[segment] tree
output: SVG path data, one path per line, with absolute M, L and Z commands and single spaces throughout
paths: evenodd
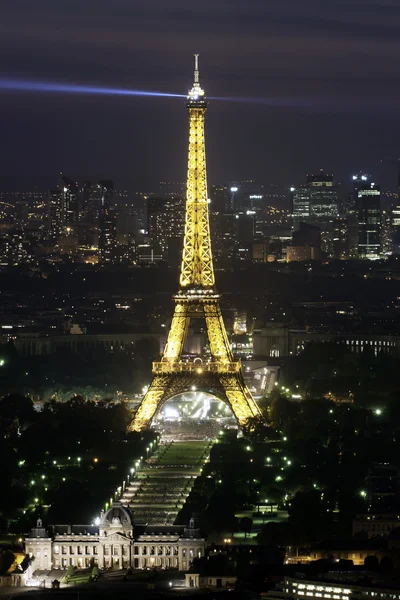
M 91 573 L 91 579 L 92 581 L 96 581 L 98 579 L 99 575 L 99 571 L 97 566 L 94 566 Z
M 20 394 L 11 394 L 0 399 L 0 418 L 11 420 L 18 419 L 19 425 L 24 425 L 30 423 L 34 419 L 35 415 L 33 404 L 31 399 Z
M 10 568 L 14 562 L 15 558 L 14 553 L 8 550 L 6 550 L 0 554 L 0 573 L 6 573 Z
M 382 574 L 386 574 L 387 575 L 393 572 L 394 568 L 394 564 L 392 558 L 388 556 L 383 556 L 380 562 L 379 569 Z
M 250 533 L 252 529 L 253 521 L 250 517 L 244 517 L 240 520 L 239 525 L 240 529 L 245 533 L 245 538 L 247 538 L 247 534 L 249 534 Z
M 365 558 L 364 563 L 365 568 L 369 571 L 378 571 L 379 569 L 379 563 L 378 558 L 374 555 L 370 555 Z
M 66 575 L 65 576 L 65 580 L 67 584 L 72 577 L 73 577 L 74 573 L 74 567 L 71 565 L 69 565 L 67 569 Z
M 293 535 L 292 526 L 286 522 L 276 522 L 270 521 L 263 526 L 258 536 L 258 544 L 266 546 L 270 545 L 285 546 L 294 545 L 296 541 Z

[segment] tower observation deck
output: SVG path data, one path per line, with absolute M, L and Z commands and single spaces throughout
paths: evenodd
M 209 223 L 204 123 L 207 104 L 204 90 L 200 87 L 198 57 L 196 53 L 193 85 L 188 93 L 186 106 L 189 114 L 189 140 L 185 228 L 179 286 L 179 290 L 174 296 L 175 308 L 167 341 L 161 361 L 153 363 L 153 379 L 130 425 L 131 430 L 140 430 L 148 426 L 156 412 L 166 402 L 176 395 L 196 389 L 213 395 L 230 406 L 240 426 L 244 426 L 252 417 L 260 416 L 260 411 L 244 381 L 240 362 L 234 359 L 229 343 L 220 307 L 220 295 L 216 292 Z M 183 359 L 183 352 L 190 321 L 201 318 L 205 320 L 211 357 L 208 361 L 196 357 L 194 361 Z

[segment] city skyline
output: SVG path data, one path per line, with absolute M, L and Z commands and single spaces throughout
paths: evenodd
M 81 5 L 71 28 L 72 5 L 57 7 L 46 0 L 39 0 L 34 9 L 26 2 L 7 7 L 3 19 L 1 77 L 94 85 L 184 94 L 188 88 L 187 65 L 193 52 L 201 52 L 204 77 L 212 97 L 227 98 L 231 101 L 213 100 L 207 133 L 210 181 L 218 182 L 249 177 L 281 183 L 297 183 L 305 173 L 324 167 L 343 180 L 352 170 L 365 169 L 376 177 L 380 160 L 396 160 L 396 98 L 398 91 L 395 57 L 398 45 L 396 31 L 400 10 L 394 3 L 373 1 L 365 5 L 356 1 L 342 6 L 338 1 L 324 7 L 310 0 L 300 7 L 291 0 L 266 7 L 258 3 L 249 8 L 242 0 L 230 4 L 194 6 L 190 14 L 179 0 L 164 6 L 155 1 L 139 10 L 119 0 L 110 16 L 107 2 Z M 166 178 L 184 180 L 185 145 L 177 140 L 184 140 L 186 123 L 182 116 L 183 99 L 96 97 L 4 91 L 0 94 L 3 133 L 8 142 L 1 152 L 2 174 L 49 174 L 53 172 L 101 173 L 105 176 L 129 173 L 155 182 Z

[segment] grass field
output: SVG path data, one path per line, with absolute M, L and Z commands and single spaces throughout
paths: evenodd
M 175 442 L 164 451 L 157 462 L 160 465 L 191 465 L 195 466 L 199 464 L 203 455 L 208 447 L 208 442 Z

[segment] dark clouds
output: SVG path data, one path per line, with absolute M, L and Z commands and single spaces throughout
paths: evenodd
M 209 173 L 214 180 L 253 177 L 290 182 L 297 181 L 305 172 L 324 166 L 344 177 L 349 171 L 363 166 L 372 172 L 381 158 L 397 157 L 400 56 L 400 2 L 396 0 L 204 0 L 197 2 L 190 0 L 2 0 L 0 27 L 0 75 L 184 93 L 191 83 L 191 54 L 200 51 L 202 80 L 209 96 L 268 98 L 270 103 L 258 104 L 212 102 L 208 115 Z M 0 94 L 0 126 L 4 142 L 0 151 L 0 172 L 49 174 L 64 169 L 75 173 L 128 174 L 153 180 L 185 176 L 186 120 L 182 101 L 52 96 L 7 93 Z

